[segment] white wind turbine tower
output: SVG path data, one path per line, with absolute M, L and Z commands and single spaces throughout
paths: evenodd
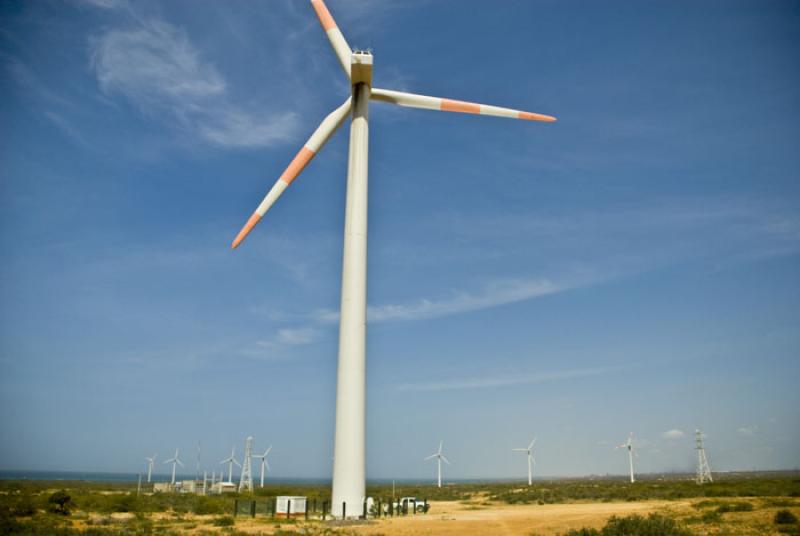
M 441 488 L 442 484 L 442 470 L 441 462 L 443 461 L 449 465 L 451 464 L 447 459 L 442 453 L 443 441 L 441 441 L 437 452 L 423 459 L 426 461 L 435 458 L 437 459 L 437 479 L 438 487 Z
M 146 461 L 148 462 L 147 467 L 147 482 L 150 483 L 151 481 L 151 477 L 154 464 L 157 457 L 157 454 L 155 454 L 151 457 L 145 457 Z
M 252 469 L 251 465 L 252 457 L 252 449 L 253 437 L 249 435 L 246 439 L 245 450 L 242 468 L 238 490 L 240 493 L 246 489 L 251 492 L 253 491 L 252 474 Z
M 260 487 L 264 487 L 265 468 L 270 469 L 267 459 L 268 454 L 271 450 L 272 446 L 268 446 L 270 447 L 262 454 L 258 455 L 254 455 L 251 457 L 261 459 L 260 466 Z
M 235 444 L 232 448 L 230 457 L 225 459 L 219 463 L 222 464 L 229 463 L 229 475 L 228 482 L 232 484 L 232 470 L 234 463 L 241 468 L 241 464 L 235 459 Z M 224 477 L 221 473 L 221 479 Z
M 631 432 L 628 439 L 626 443 L 617 446 L 616 449 L 627 449 L 628 453 L 629 460 L 630 474 L 630 482 L 633 483 L 635 482 L 634 473 L 634 466 L 633 459 L 634 455 L 638 456 L 633 445 L 633 438 L 634 434 Z
M 179 449 L 176 449 L 175 453 L 173 457 L 163 462 L 165 464 L 172 463 L 172 470 L 171 483 L 174 487 L 176 476 L 176 464 L 181 466 L 182 468 L 184 467 L 183 463 L 179 460 Z
M 200 473 L 201 463 L 200 459 L 201 453 L 201 445 L 199 441 L 197 445 L 196 456 L 196 479 L 199 480 L 200 478 Z
M 313 7 L 351 86 L 351 95 L 336 109 L 327 116 L 290 163 L 233 241 L 232 248 L 236 248 L 286 189 L 350 115 L 351 119 L 345 218 L 338 361 L 332 495 L 332 516 L 341 516 L 342 503 L 353 505 L 346 510 L 357 516 L 365 496 L 365 366 L 367 233 L 368 136 L 368 108 L 371 99 L 401 106 L 441 111 L 469 113 L 535 121 L 555 122 L 555 117 L 494 106 L 415 94 L 372 87 L 372 73 L 373 57 L 371 53 L 351 49 L 327 8 L 323 0 L 310 0 Z
M 527 453 L 528 473 L 528 485 L 531 486 L 532 484 L 532 466 L 536 463 L 532 453 L 533 451 L 533 447 L 536 441 L 535 437 L 530 443 L 527 448 L 517 448 L 511 449 L 514 451 L 525 452 Z

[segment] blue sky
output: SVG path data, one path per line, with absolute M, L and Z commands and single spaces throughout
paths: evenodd
M 800 10 L 795 2 L 502 2 L 329 0 L 328 6 L 353 47 L 374 49 L 376 86 L 554 114 L 559 122 L 545 124 L 396 108 L 377 102 L 371 107 L 368 380 L 368 478 L 433 478 L 435 467 L 422 461 L 444 439 L 448 478 L 525 476 L 525 458 L 510 451 L 538 436 L 535 473 L 546 475 L 625 473 L 626 458 L 612 447 L 636 433 L 641 471 L 693 469 L 692 430 L 705 429 L 712 470 L 777 469 L 800 466 L 800 398 L 797 384 L 800 341 L 800 125 Z M 340 130 L 237 251 L 228 249 L 232 238 L 314 128 L 348 93 L 346 81 L 309 4 L 303 1 L 126 3 L 122 0 L 4 2 L 0 8 L 0 129 L 0 421 L 0 469 L 142 471 L 145 456 L 181 448 L 190 467 L 198 440 L 204 467 L 212 468 L 251 433 L 259 450 L 274 444 L 271 461 L 276 477 L 329 477 L 331 467 L 347 130 Z

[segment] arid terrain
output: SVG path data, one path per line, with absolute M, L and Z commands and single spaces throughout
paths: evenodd
M 348 522 L 321 520 L 320 509 L 290 520 L 273 517 L 269 507 L 277 495 L 300 495 L 309 497 L 310 503 L 320 507 L 329 489 L 325 486 L 272 486 L 257 490 L 255 494 L 200 496 L 194 494 L 138 492 L 126 484 L 113 485 L 94 482 L 60 482 L 4 481 L 0 486 L 0 534 L 27 536 L 78 536 L 82 534 L 93 536 L 273 535 L 378 536 L 442 535 L 446 536 L 495 534 L 499 535 L 628 536 L 644 535 L 675 536 L 708 535 L 743 536 L 800 535 L 800 479 L 796 473 L 777 475 L 735 475 L 699 487 L 688 478 L 653 478 L 632 484 L 619 479 L 581 479 L 540 481 L 529 487 L 506 483 L 463 483 L 438 488 L 425 485 L 404 485 L 403 495 L 428 499 L 429 512 Z M 375 497 L 391 497 L 391 488 L 376 486 L 368 491 Z

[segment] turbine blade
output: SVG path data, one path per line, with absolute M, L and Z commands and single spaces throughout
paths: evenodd
M 328 9 L 323 0 L 311 0 L 311 4 L 317 15 L 321 25 L 327 36 L 342 67 L 350 79 L 352 49 L 351 49 Z
M 272 445 L 270 445 L 268 449 L 265 451 L 264 456 L 266 457 L 268 455 L 272 448 Z
M 235 460 L 232 460 L 233 463 L 238 466 L 241 467 L 241 463 L 234 459 Z
M 441 459 L 446 463 L 449 465 L 450 465 L 450 463 L 448 459 L 443 455 L 440 455 Z
M 534 438 L 529 445 L 528 450 L 532 449 L 536 441 L 536 438 Z
M 443 441 L 440 441 L 439 450 L 438 448 L 438 453 L 441 454 L 443 445 Z
M 425 461 L 429 460 L 438 456 L 438 453 L 436 453 L 424 458 L 424 462 Z
M 442 111 L 458 112 L 494 116 L 535 121 L 552 122 L 557 120 L 552 116 L 483 104 L 460 101 L 377 88 L 373 88 L 371 92 L 371 99 L 407 107 L 418 108 Z
M 181 466 L 182 467 L 184 467 L 184 465 L 180 460 L 176 459 L 177 464 Z
M 260 220 L 263 216 L 291 183 L 302 171 L 311 160 L 320 150 L 332 135 L 343 123 L 351 108 L 351 101 L 349 97 L 342 105 L 328 115 L 308 140 L 267 194 L 250 218 L 240 231 L 233 242 L 231 248 L 235 249 Z
M 515 448 L 511 450 L 515 451 L 526 452 L 529 450 L 525 448 Z

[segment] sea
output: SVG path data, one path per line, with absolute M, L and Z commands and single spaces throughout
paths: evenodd
M 137 482 L 140 476 L 145 479 L 147 474 L 133 473 L 108 472 L 56 471 L 9 470 L 0 470 L 0 480 L 33 480 L 66 481 L 109 482 Z M 270 477 L 268 483 L 273 484 L 304 486 L 331 485 L 331 479 L 317 478 L 292 478 Z M 367 485 L 389 485 L 393 483 L 406 485 L 431 484 L 431 480 L 413 479 L 369 479 Z M 503 482 L 507 479 L 448 479 L 448 482 L 468 483 L 495 482 Z M 152 482 L 168 482 L 171 478 L 171 474 L 152 474 Z M 176 480 L 190 480 L 198 476 L 194 474 L 176 474 Z M 238 481 L 238 477 L 234 474 L 234 481 Z

